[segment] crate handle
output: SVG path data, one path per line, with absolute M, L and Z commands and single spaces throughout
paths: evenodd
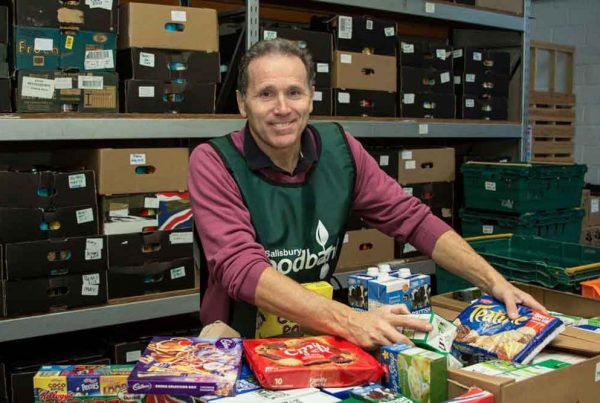
M 495 162 L 475 161 L 469 161 L 465 164 L 483 164 L 488 165 L 509 166 L 528 167 L 533 166 L 529 163 L 511 163 Z
M 465 241 L 469 242 L 483 240 L 499 239 L 504 238 L 510 238 L 514 235 L 511 233 L 502 233 L 504 234 L 500 234 L 484 235 L 465 238 L 464 237 Z
M 578 266 L 567 268 L 564 270 L 569 274 L 576 273 L 582 271 L 590 270 L 591 269 L 600 268 L 600 262 L 595 262 L 597 263 L 594 263 Z

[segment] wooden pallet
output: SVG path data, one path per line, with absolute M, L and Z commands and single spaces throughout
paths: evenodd
M 575 104 L 575 95 L 571 94 L 559 94 L 536 92 L 532 92 L 529 96 L 529 122 L 533 125 L 574 126 L 576 117 Z

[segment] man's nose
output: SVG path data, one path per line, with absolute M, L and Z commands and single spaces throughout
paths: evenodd
M 279 114 L 286 114 L 290 112 L 290 109 L 289 105 L 288 100 L 285 95 L 286 94 L 282 94 L 277 97 L 277 102 L 275 112 Z

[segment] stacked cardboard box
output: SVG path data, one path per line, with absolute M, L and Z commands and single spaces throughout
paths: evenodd
M 56 172 L 54 171 L 0 171 L 0 245 L 3 249 L 1 262 L 2 270 L 0 314 L 11 316 L 102 303 L 107 301 L 106 284 L 107 257 L 104 237 L 98 235 L 98 229 L 95 180 L 93 171 Z
M 9 112 L 12 110 L 11 105 L 11 82 L 9 78 L 8 53 L 8 8 L 0 5 L 0 112 Z
M 581 207 L 584 209 L 585 213 L 582 223 L 581 237 L 580 240 L 581 243 L 595 246 L 600 246 L 600 195 L 594 194 L 593 195 L 589 189 L 584 189 L 582 193 L 582 203 Z
M 174 113 L 214 113 L 216 84 L 220 81 L 218 30 L 216 10 L 197 8 L 168 6 L 138 3 L 128 3 L 120 7 L 119 72 L 124 82 L 121 94 L 122 112 Z
M 14 0 L 14 60 L 18 83 L 17 88 L 16 111 L 21 112 L 49 112 L 68 111 L 91 112 L 118 112 L 117 77 L 115 72 L 117 20 L 116 2 L 65 2 L 58 0 Z
M 458 48 L 453 51 L 454 66 L 455 72 L 454 80 L 457 97 L 457 117 L 467 119 L 504 120 L 508 119 L 508 98 L 510 70 L 510 53 L 478 48 Z
M 398 95 L 399 114 L 403 117 L 434 118 L 455 118 L 455 101 L 453 79 L 453 67 L 452 48 L 447 45 L 446 41 L 431 38 L 398 36 L 398 80 L 399 84 Z

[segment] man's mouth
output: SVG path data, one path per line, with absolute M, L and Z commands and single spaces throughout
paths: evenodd
M 289 121 L 287 122 L 275 122 L 271 123 L 271 125 L 278 129 L 284 129 L 290 126 L 294 123 L 293 121 Z

